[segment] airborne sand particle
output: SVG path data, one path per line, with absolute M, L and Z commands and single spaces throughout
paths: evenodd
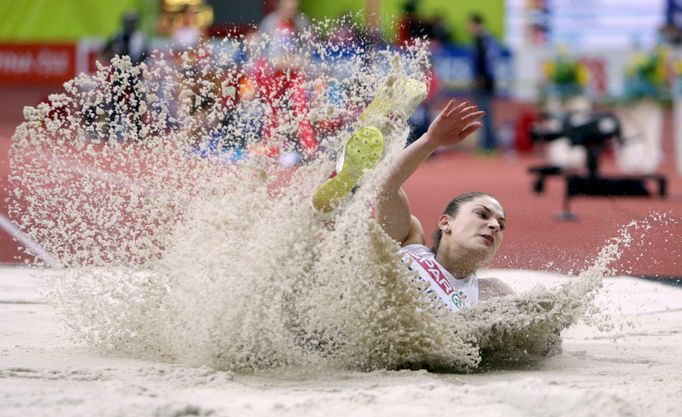
M 52 273 L 50 296 L 78 337 L 98 349 L 173 362 L 239 371 L 289 366 L 317 366 L 367 370 L 408 366 L 455 370 L 475 369 L 481 362 L 517 361 L 549 355 L 560 349 L 560 331 L 591 311 L 591 302 L 610 261 L 618 256 L 620 244 L 630 244 L 627 231 L 604 249 L 592 268 L 557 290 L 537 289 L 519 296 L 481 304 L 458 315 L 443 314 L 420 297 L 420 290 L 397 253 L 398 248 L 369 217 L 381 175 L 405 143 L 408 129 L 404 121 L 370 120 L 385 130 L 387 142 L 384 159 L 335 218 L 332 231 L 316 217 L 308 198 L 331 169 L 355 118 L 386 78 L 405 75 L 424 80 L 429 67 L 427 46 L 418 42 L 401 52 L 365 49 L 362 53 L 330 54 L 331 46 L 316 31 L 294 42 L 300 71 L 277 77 L 268 53 L 272 41 L 264 39 L 249 45 L 234 39 L 175 57 L 158 55 L 155 60 L 137 67 L 119 58 L 93 76 L 82 75 L 65 85 L 65 94 L 50 96 L 50 102 L 25 110 L 26 121 L 16 130 L 11 156 L 12 216 L 26 232 L 68 267 Z M 277 156 L 295 153 L 306 161 L 294 170 L 282 167 Z M 310 148 L 303 139 L 311 121 L 317 123 L 318 150 Z M 250 54 L 246 61 L 228 53 L 246 48 Z M 309 96 L 309 104 L 301 104 L 301 94 Z

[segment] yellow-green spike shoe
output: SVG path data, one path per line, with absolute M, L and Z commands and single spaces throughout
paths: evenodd
M 379 89 L 374 99 L 364 110 L 360 115 L 358 119 L 358 124 L 380 125 L 386 117 L 392 114 L 402 119 L 407 120 L 412 114 L 427 95 L 427 88 L 425 84 L 418 80 L 405 77 L 398 77 L 393 75 L 388 77 L 384 83 Z
M 352 191 L 361 180 L 365 171 L 376 167 L 383 154 L 384 142 L 383 135 L 376 127 L 366 126 L 357 130 L 346 143 L 342 157 L 341 168 L 337 174 L 318 187 L 312 197 L 312 204 L 317 213 L 328 214 L 334 211 Z

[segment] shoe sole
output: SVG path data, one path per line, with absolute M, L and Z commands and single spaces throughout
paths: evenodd
M 377 127 L 367 126 L 361 128 L 354 133 L 347 142 L 344 148 L 344 157 L 342 167 L 339 173 L 317 188 L 312 199 L 312 204 L 315 210 L 321 213 L 327 214 L 335 210 L 352 191 L 362 178 L 365 171 L 375 168 L 383 155 L 384 141 L 383 136 Z

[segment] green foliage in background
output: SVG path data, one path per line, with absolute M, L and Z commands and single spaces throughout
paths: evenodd
M 3 23 L 0 27 L 0 41 L 41 41 L 64 42 L 75 41 L 84 37 L 109 37 L 119 29 L 122 15 L 129 10 L 136 10 L 141 14 L 141 28 L 153 35 L 160 0 L 24 0 L 20 1 L 0 0 L 0 14 L 3 18 Z M 468 43 L 470 39 L 467 22 L 468 16 L 473 12 L 477 12 L 484 16 L 488 27 L 499 40 L 503 39 L 504 25 L 504 0 L 421 0 L 417 12 L 419 16 L 430 18 L 436 15 L 442 16 L 452 29 L 455 40 L 460 43 Z M 363 14 L 369 0 L 337 0 L 331 1 L 309 0 L 300 0 L 301 10 L 313 19 L 335 18 L 346 12 Z M 383 31 L 391 40 L 395 35 L 395 31 L 405 0 L 380 0 L 380 19 Z M 261 7 L 260 0 L 248 0 L 254 2 L 254 7 Z
M 150 30 L 158 8 L 158 0 L 24 0 L 20 1 L 0 0 L 0 15 L 3 19 L 3 23 L 0 27 L 0 41 L 40 41 L 63 42 L 75 41 L 84 37 L 97 37 L 106 38 L 119 30 L 122 16 L 127 10 L 136 10 L 141 14 L 142 20 L 141 24 L 143 29 Z
M 417 15 L 428 18 L 438 15 L 443 17 L 446 22 L 451 26 L 456 43 L 469 43 L 471 39 L 468 29 L 468 16 L 475 11 L 485 17 L 487 27 L 498 40 L 504 40 L 504 13 L 505 7 L 504 0 L 423 0 L 418 4 Z M 309 0 L 300 0 L 300 7 L 303 12 L 313 19 L 335 18 L 346 12 L 364 12 L 368 0 L 339 0 L 331 1 Z M 405 0 L 380 0 L 380 18 L 383 31 L 391 40 L 395 35 L 397 23 L 400 17 Z

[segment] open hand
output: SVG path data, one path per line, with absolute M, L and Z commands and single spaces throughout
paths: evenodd
M 452 146 L 462 141 L 481 127 L 482 123 L 478 121 L 485 113 L 479 110 L 477 106 L 466 101 L 458 103 L 454 100 L 450 100 L 443 110 L 439 114 L 432 123 L 428 130 L 428 139 L 429 143 L 436 147 L 447 146 Z

